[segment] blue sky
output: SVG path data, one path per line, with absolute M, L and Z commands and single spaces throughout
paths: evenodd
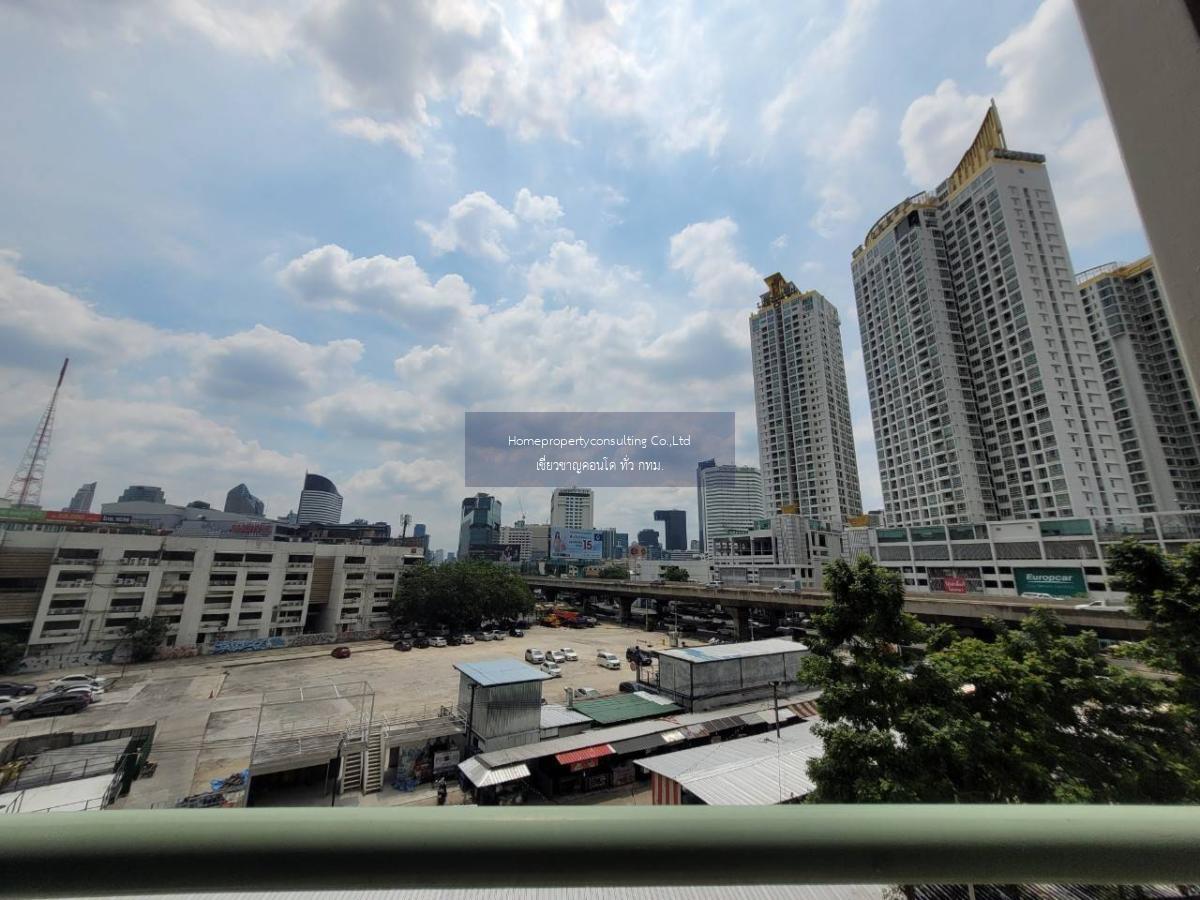
M 865 504 L 881 503 L 849 270 L 850 253 L 876 218 L 908 194 L 933 186 L 953 168 L 994 96 L 1012 148 L 1046 153 L 1075 268 L 1141 256 L 1147 248 L 1073 9 L 1069 1 L 899 4 L 870 0 L 735 4 L 530 3 L 224 2 L 217 0 L 114 0 L 106 4 L 0 1 L 0 300 L 0 462 L 14 469 L 48 395 L 61 356 L 73 357 L 42 498 L 48 509 L 63 506 L 81 481 L 99 480 L 98 500 L 112 500 L 128 482 L 162 484 L 170 500 L 222 502 L 225 490 L 244 480 L 276 516 L 294 508 L 305 469 L 331 476 L 346 496 L 346 516 L 426 521 L 436 546 L 454 547 L 463 482 L 462 414 L 465 409 L 731 410 L 738 415 L 738 463 L 757 462 L 747 322 L 765 275 L 778 270 L 803 288 L 821 290 L 840 310 Z M 692 490 L 601 491 L 596 523 L 636 533 L 664 505 L 696 509 Z M 549 490 L 497 488 L 507 521 L 548 516 Z

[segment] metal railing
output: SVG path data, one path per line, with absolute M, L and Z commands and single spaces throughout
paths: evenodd
M 795 805 L 763 807 L 489 807 L 251 809 L 196 811 L 114 811 L 0 818 L 0 896 L 78 896 L 146 892 L 336 890 L 407 888 L 800 884 L 1194 884 L 1200 881 L 1200 807 L 1044 805 L 876 805 Z

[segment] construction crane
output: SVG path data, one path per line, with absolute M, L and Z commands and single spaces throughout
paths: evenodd
M 57 401 L 70 358 L 65 358 L 54 391 L 6 492 L 5 499 L 17 507 L 40 507 L 42 485 L 49 451 Z

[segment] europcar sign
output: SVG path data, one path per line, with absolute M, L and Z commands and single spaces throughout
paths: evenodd
M 1015 587 L 1019 595 L 1029 592 L 1042 593 L 1064 597 L 1087 596 L 1086 582 L 1082 570 L 1070 568 L 1014 568 Z

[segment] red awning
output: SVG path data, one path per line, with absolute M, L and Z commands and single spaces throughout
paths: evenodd
M 595 759 L 614 754 L 616 750 L 609 744 L 601 744 L 577 750 L 560 753 L 555 756 L 556 761 L 564 765 L 569 765 Z
M 792 704 L 789 707 L 797 716 L 803 719 L 819 718 L 820 715 L 815 701 L 804 701 Z

